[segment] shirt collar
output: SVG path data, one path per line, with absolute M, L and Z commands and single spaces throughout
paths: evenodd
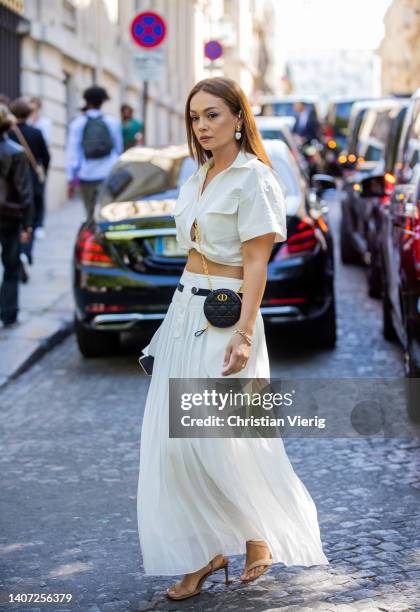
M 97 117 L 101 115 L 102 115 L 102 113 L 100 109 L 95 109 L 91 108 L 93 109 L 87 109 L 89 110 L 85 111 L 85 115 L 89 116 L 90 117 Z
M 233 168 L 238 168 L 243 167 L 249 164 L 253 160 L 258 157 L 254 154 L 244 151 L 241 149 L 233 162 L 226 170 Z M 201 176 L 206 173 L 209 168 L 213 166 L 214 161 L 212 157 L 200 167 L 199 171 L 199 175 Z

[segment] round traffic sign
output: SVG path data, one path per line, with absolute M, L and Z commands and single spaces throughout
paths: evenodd
M 144 48 L 153 48 L 159 46 L 163 41 L 166 35 L 166 24 L 163 18 L 159 14 L 149 11 L 138 14 L 133 20 L 131 24 L 131 35 L 136 44 Z
M 221 57 L 223 53 L 223 48 L 219 41 L 215 40 L 211 40 L 206 43 L 204 48 L 204 52 L 206 57 L 211 60 L 215 60 Z

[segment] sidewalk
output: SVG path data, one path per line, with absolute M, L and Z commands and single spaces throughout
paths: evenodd
M 47 212 L 45 229 L 47 234 L 45 239 L 36 241 L 34 248 L 34 265 L 27 267 L 30 277 L 29 283 L 19 285 L 19 298 L 20 310 L 19 315 L 20 325 L 9 329 L 0 326 L 0 386 L 4 385 L 9 379 L 18 375 L 55 344 L 72 331 L 73 309 L 71 265 L 75 236 L 78 228 L 84 217 L 83 204 L 78 200 L 71 200 L 61 209 Z M 4 274 L 0 263 L 0 275 Z

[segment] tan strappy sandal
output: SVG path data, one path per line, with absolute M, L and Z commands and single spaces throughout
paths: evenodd
M 262 558 L 255 561 L 250 564 L 245 566 L 244 573 L 246 573 L 253 568 L 260 567 L 261 569 L 257 574 L 249 578 L 240 578 L 241 582 L 245 582 L 245 583 L 253 581 L 267 571 L 267 570 L 273 563 L 273 559 L 272 554 L 269 548 L 265 542 L 261 541 L 247 541 L 246 544 L 247 559 L 251 550 L 252 546 L 257 546 L 264 547 L 269 553 L 270 557 Z
M 176 582 L 175 585 L 166 591 L 166 595 L 169 599 L 174 600 L 181 600 L 189 598 L 199 594 L 201 590 L 202 585 L 207 578 L 213 573 L 223 568 L 225 572 L 225 583 L 228 584 L 229 583 L 228 574 L 228 565 L 229 561 L 224 557 L 220 565 L 215 566 L 214 559 L 209 562 L 210 570 L 201 576 L 194 591 L 180 595 L 174 595 L 169 592 L 182 583 L 180 581 Z

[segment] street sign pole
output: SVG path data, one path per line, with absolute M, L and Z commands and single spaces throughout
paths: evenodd
M 147 112 L 148 90 L 148 82 L 146 79 L 143 83 L 142 105 L 143 123 L 143 144 L 146 145 L 146 128 L 147 122 L 146 118 Z
M 162 48 L 160 47 L 166 36 L 166 24 L 163 18 L 155 12 L 148 11 L 136 15 L 131 24 L 130 29 L 131 35 L 133 40 L 140 49 L 134 56 L 134 65 L 140 78 L 143 82 L 142 101 L 142 108 L 144 128 L 143 139 L 146 145 L 147 108 L 149 97 L 149 82 L 158 80 L 162 78 L 165 59 Z

